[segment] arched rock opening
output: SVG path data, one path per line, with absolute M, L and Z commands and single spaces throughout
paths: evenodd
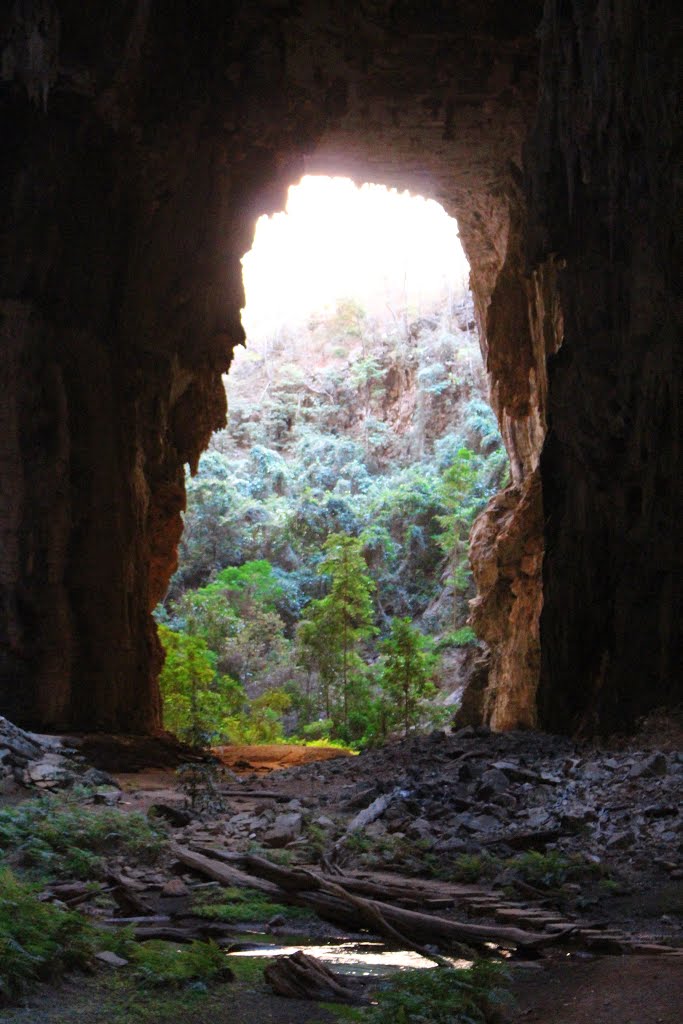
M 240 257 L 249 247 L 256 215 L 281 207 L 286 186 L 306 171 L 329 172 L 408 187 L 439 200 L 457 219 L 470 265 L 493 400 L 512 459 L 514 482 L 477 523 L 473 539 L 477 629 L 493 650 L 485 713 L 497 728 L 539 724 L 563 731 L 620 727 L 649 706 L 678 700 L 677 662 L 681 576 L 675 574 L 675 507 L 680 454 L 676 416 L 680 364 L 675 343 L 673 193 L 672 3 L 545 0 L 516 7 L 498 0 L 474 3 L 252 4 L 225 8 L 208 0 L 169 4 L 94 2 L 86 15 L 73 0 L 16 4 L 1 15 L 2 216 L 0 326 L 2 335 L 0 711 L 21 723 L 42 727 L 148 731 L 159 727 L 158 645 L 150 615 L 174 567 L 184 498 L 183 464 L 193 464 L 226 413 L 221 377 L 242 334 Z

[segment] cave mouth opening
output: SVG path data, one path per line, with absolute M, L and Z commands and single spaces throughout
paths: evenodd
M 409 621 L 446 711 L 462 687 L 469 654 L 476 654 L 476 639 L 466 620 L 473 591 L 467 556 L 468 529 L 488 498 L 506 482 L 507 457 L 490 404 L 468 280 L 469 270 L 454 221 L 437 202 L 375 184 L 356 185 L 348 178 L 306 177 L 290 188 L 285 210 L 257 221 L 252 249 L 243 257 L 246 345 L 237 349 L 226 381 L 228 426 L 215 434 L 187 488 L 187 504 L 179 567 L 157 616 L 167 657 L 161 680 L 165 726 L 186 739 L 198 705 L 177 700 L 178 660 L 199 656 L 182 645 L 200 640 L 215 707 L 226 705 L 218 720 L 208 697 L 203 733 L 212 733 L 214 742 L 270 742 L 285 735 L 358 744 L 378 722 L 369 723 L 367 708 L 377 706 L 377 666 L 398 621 Z M 329 567 L 345 543 L 355 587 L 366 580 L 365 592 L 354 596 L 360 617 L 349 650 L 343 653 L 343 683 L 328 662 L 337 636 L 323 636 L 325 623 L 313 621 L 330 587 Z M 391 722 L 393 732 L 418 725 L 417 711 L 408 722 Z M 436 668 L 435 647 L 445 651 Z

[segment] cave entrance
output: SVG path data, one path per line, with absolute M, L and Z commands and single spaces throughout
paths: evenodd
M 244 257 L 246 347 L 238 349 L 226 380 L 229 425 L 214 436 L 195 477 L 187 480 L 188 502 L 178 568 L 161 614 L 163 644 L 172 651 L 161 678 L 162 693 L 172 686 L 182 645 L 191 637 L 214 689 L 201 730 L 233 742 L 271 741 L 289 732 L 310 739 L 360 743 L 373 731 L 399 732 L 440 717 L 425 701 L 437 681 L 444 716 L 478 647 L 467 618 L 472 589 L 466 543 L 474 517 L 505 479 L 507 458 L 488 397 L 465 259 L 455 222 L 437 202 L 374 184 L 356 185 L 347 178 L 307 177 L 290 189 L 285 211 L 258 220 L 252 249 Z M 400 721 L 382 683 L 381 666 L 392 639 L 414 644 L 418 678 L 414 703 Z M 166 725 L 176 732 L 193 728 L 188 707 L 166 699 Z M 348 613 L 352 621 L 348 638 L 334 623 Z

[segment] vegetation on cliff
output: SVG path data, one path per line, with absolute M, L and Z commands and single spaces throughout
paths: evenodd
M 466 625 L 468 597 L 472 597 L 467 549 L 467 535 L 478 511 L 507 478 L 506 455 L 489 405 L 470 299 L 450 300 L 417 320 L 392 312 L 385 319 L 371 318 L 352 300 L 340 301 L 330 315 L 313 316 L 301 330 L 283 330 L 242 354 L 229 376 L 229 428 L 216 435 L 194 478 L 187 479 L 188 501 L 179 568 L 158 614 L 167 660 L 161 679 L 167 727 L 191 741 L 271 741 L 286 734 L 364 744 L 417 726 L 439 681 L 438 660 L 432 651 L 477 641 Z M 388 710 L 397 698 L 398 638 L 413 645 L 415 684 L 403 696 L 401 717 Z

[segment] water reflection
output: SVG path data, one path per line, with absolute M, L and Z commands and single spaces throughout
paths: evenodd
M 255 948 L 227 953 L 231 957 L 272 957 L 289 955 L 301 947 L 306 953 L 334 966 L 339 973 L 362 977 L 382 976 L 396 971 L 412 969 L 428 969 L 436 966 L 434 962 L 412 950 L 395 950 L 387 949 L 382 942 L 360 942 L 323 945 L 311 945 L 299 943 L 298 945 L 265 945 Z M 470 967 L 472 962 L 465 960 L 448 961 L 455 967 Z

